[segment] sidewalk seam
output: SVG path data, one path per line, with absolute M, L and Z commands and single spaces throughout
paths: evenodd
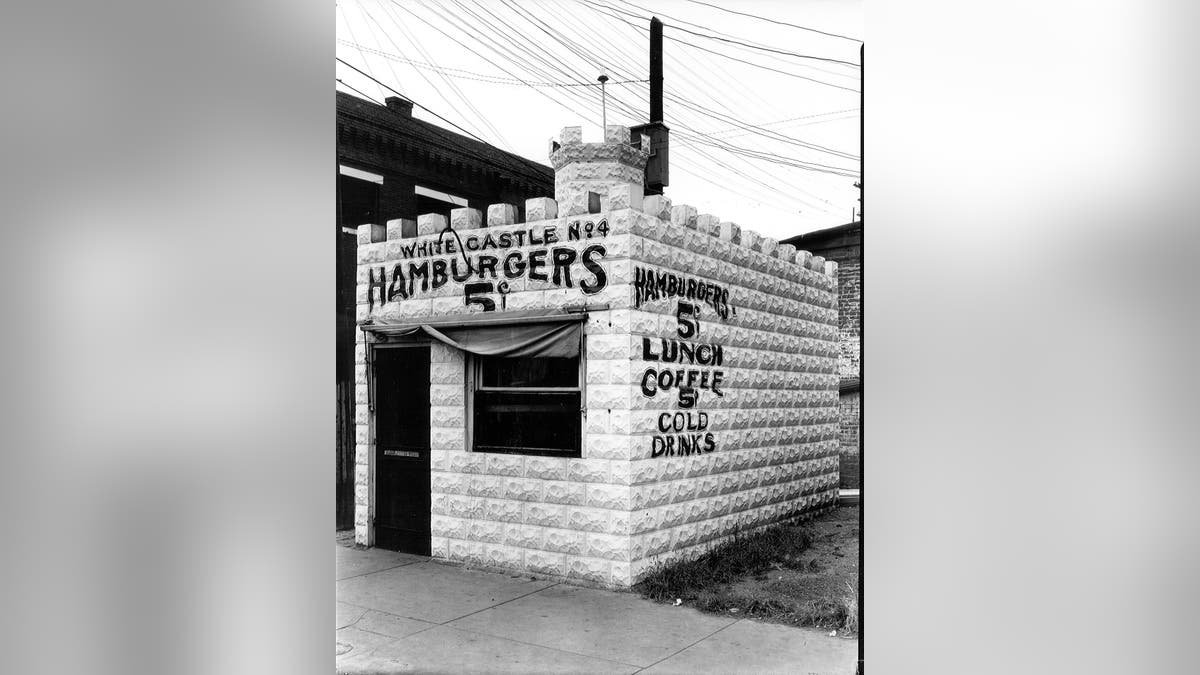
M 651 668 L 668 659 L 708 639 L 743 620 L 739 619 L 733 621 L 717 630 L 711 633 L 667 656 L 639 669 L 633 675 L 640 673 L 644 670 Z
M 416 560 L 418 561 L 413 561 L 405 562 L 394 566 L 372 571 L 339 579 L 335 579 L 335 583 L 373 574 L 398 568 L 429 561 Z
M 494 608 L 537 593 L 561 584 L 563 582 L 556 582 L 552 584 L 494 605 L 442 622 L 437 625 L 446 625 L 450 623 Z
M 470 632 L 475 634 L 526 645 L 581 657 L 598 660 L 639 669 L 642 667 L 635 663 L 624 662 L 612 659 L 568 650 L 541 644 L 523 641 L 509 637 L 491 634 L 482 631 L 441 624 L 446 627 L 455 630 L 466 632 Z

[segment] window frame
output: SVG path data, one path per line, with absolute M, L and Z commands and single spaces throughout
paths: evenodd
M 583 336 L 578 357 L 578 385 L 574 387 L 489 387 L 483 385 L 482 363 L 484 358 L 505 358 L 503 357 L 481 357 L 467 353 L 466 374 L 466 408 L 465 413 L 467 451 L 485 454 L 550 457 L 568 459 L 581 459 L 587 438 L 586 419 L 587 415 L 586 344 L 586 336 Z M 475 394 L 480 391 L 486 392 L 531 393 L 579 393 L 579 442 L 577 451 L 531 451 L 490 449 L 478 450 L 475 441 Z

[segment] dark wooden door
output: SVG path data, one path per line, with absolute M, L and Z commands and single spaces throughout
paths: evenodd
M 429 346 L 376 348 L 373 362 L 375 381 L 376 496 L 375 546 L 422 555 L 430 555 L 430 351 Z

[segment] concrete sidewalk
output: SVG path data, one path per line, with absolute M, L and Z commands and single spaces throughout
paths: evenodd
M 858 643 L 809 630 L 701 613 L 691 608 L 661 605 L 632 594 L 577 587 L 522 575 L 483 572 L 380 549 L 358 550 L 337 545 L 337 673 L 698 673 L 746 673 L 853 674 Z

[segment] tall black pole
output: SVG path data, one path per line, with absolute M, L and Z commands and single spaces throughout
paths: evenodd
M 662 57 L 663 23 L 658 19 L 652 16 L 650 24 L 650 51 L 649 62 L 650 96 L 650 123 L 663 122 L 663 72 Z
M 863 281 L 863 265 L 865 261 L 865 230 L 864 223 L 865 201 L 865 145 L 864 141 L 865 97 L 865 42 L 860 48 L 860 176 L 859 180 L 860 198 L 859 219 L 862 232 L 860 243 L 859 288 L 859 318 L 859 372 L 860 392 L 858 429 L 859 455 L 859 533 L 859 579 L 858 607 L 859 625 L 858 656 L 856 672 L 860 675 L 864 672 L 864 646 L 863 639 L 865 634 L 864 609 L 864 568 L 863 562 L 865 536 L 862 536 L 865 510 L 864 462 L 863 451 L 864 446 L 865 384 L 865 371 L 863 341 L 865 337 L 865 291 Z

